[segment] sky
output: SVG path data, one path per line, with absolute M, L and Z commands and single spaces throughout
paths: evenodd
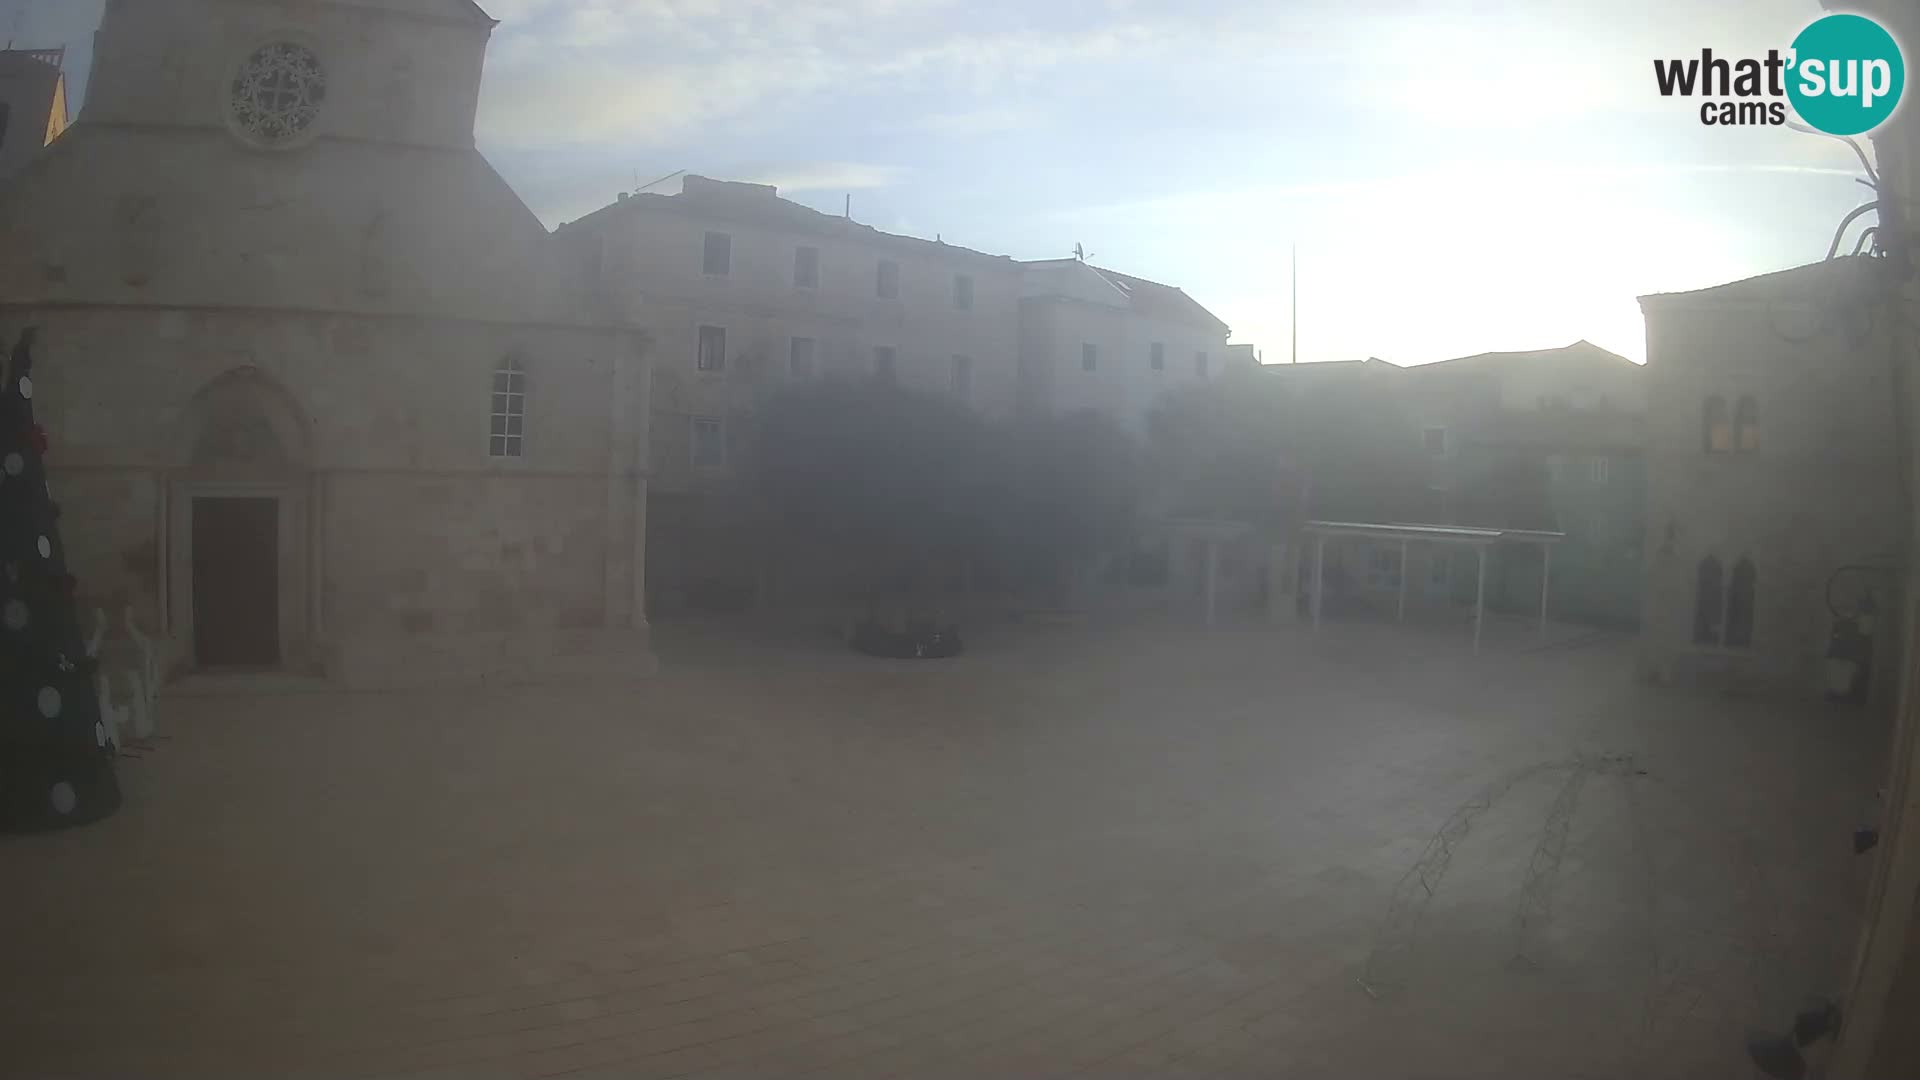
M 578 217 L 675 170 L 776 184 L 784 196 L 838 214 L 849 193 L 857 221 L 1021 259 L 1067 257 L 1081 243 L 1095 264 L 1184 288 L 1275 363 L 1290 356 L 1289 250 L 1298 249 L 1298 355 L 1302 362 L 1376 357 L 1413 364 L 1484 351 L 1554 347 L 1584 338 L 1638 360 L 1645 357 L 1637 295 L 1706 286 L 1823 258 L 1839 218 L 1866 198 L 1852 152 L 1839 143 L 1777 127 L 1703 127 L 1694 101 L 1658 96 L 1653 58 L 1764 55 L 1822 13 L 1817 0 L 1419 0 L 480 0 L 496 19 L 476 130 L 480 148 L 549 227 Z M 81 101 L 103 0 L 0 0 L 0 32 L 25 48 L 68 44 L 70 79 Z

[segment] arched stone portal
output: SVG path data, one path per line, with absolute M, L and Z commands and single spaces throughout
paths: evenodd
M 311 668 L 314 660 L 318 610 L 316 554 L 311 534 L 319 515 L 311 468 L 308 420 L 284 388 L 252 367 L 229 370 L 203 387 L 184 410 L 167 490 L 169 629 L 186 660 L 195 669 Z

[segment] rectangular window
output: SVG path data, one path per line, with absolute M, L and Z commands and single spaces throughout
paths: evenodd
M 489 447 L 489 456 L 499 458 L 520 458 L 522 454 L 525 401 L 525 375 L 517 358 L 510 356 L 503 360 L 493 376 Z
M 897 299 L 899 290 L 899 266 L 894 260 L 879 260 L 876 273 L 876 295 L 881 298 Z
M 972 358 L 964 355 L 954 355 L 951 359 L 950 392 L 956 397 L 965 401 L 970 394 Z
M 727 276 L 730 272 L 731 238 L 729 234 L 709 231 L 704 234 L 704 249 L 703 270 L 705 274 L 713 276 Z
M 956 309 L 965 310 L 971 310 L 973 306 L 974 292 L 974 282 L 970 275 L 961 274 L 954 277 L 954 301 Z
M 1163 371 L 1165 364 L 1165 347 L 1163 342 L 1153 342 L 1150 346 L 1150 368 L 1154 371 Z
M 892 346 L 875 346 L 874 351 L 874 374 L 883 381 L 890 383 L 896 379 L 896 349 Z
M 1426 451 L 1430 456 L 1439 457 L 1445 455 L 1447 448 L 1447 433 L 1445 427 L 1429 427 L 1424 429 L 1423 437 Z
M 1209 376 L 1209 358 L 1206 352 L 1202 351 L 1195 354 L 1195 374 L 1203 380 Z
M 1593 484 L 1604 485 L 1608 483 L 1609 475 L 1609 460 L 1605 457 L 1592 457 L 1588 463 L 1590 480 Z
M 1098 356 L 1097 347 L 1089 342 L 1082 345 L 1081 362 L 1083 371 L 1094 371 L 1097 367 Z
M 723 421 L 717 417 L 691 417 L 691 440 L 690 457 L 692 465 L 698 468 L 722 467 L 725 463 L 726 448 Z
M 1451 553 L 1443 551 L 1436 551 L 1429 557 L 1428 572 L 1428 583 L 1430 588 L 1444 590 L 1449 586 L 1451 579 Z
M 703 325 L 698 328 L 698 343 L 696 365 L 698 371 L 718 373 L 725 370 L 726 354 L 726 331 L 722 327 Z
M 819 249 L 813 246 L 802 245 L 795 248 L 793 275 L 793 285 L 798 288 L 814 289 L 818 287 Z
M 789 374 L 795 378 L 801 379 L 810 378 L 815 372 L 815 339 L 803 337 L 792 337 L 790 341 Z

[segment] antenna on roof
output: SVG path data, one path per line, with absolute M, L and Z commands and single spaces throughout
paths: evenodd
M 665 175 L 643 185 L 637 185 L 633 193 L 638 194 L 645 191 L 675 177 L 686 174 L 686 169 L 680 169 Z M 636 182 L 638 174 L 636 168 L 635 173 Z
M 845 194 L 845 202 L 843 212 L 843 217 L 850 222 L 851 216 L 851 192 Z
M 1080 242 L 1076 242 L 1073 249 L 1075 259 L 1084 263 L 1091 256 L 1085 250 L 1083 246 Z

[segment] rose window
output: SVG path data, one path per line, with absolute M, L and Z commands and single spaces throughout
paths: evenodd
M 309 132 L 326 97 L 326 79 L 318 58 L 310 49 L 294 44 L 283 43 L 264 46 L 253 53 L 237 72 L 232 82 L 230 102 L 233 123 L 244 136 L 265 145 L 283 145 Z

